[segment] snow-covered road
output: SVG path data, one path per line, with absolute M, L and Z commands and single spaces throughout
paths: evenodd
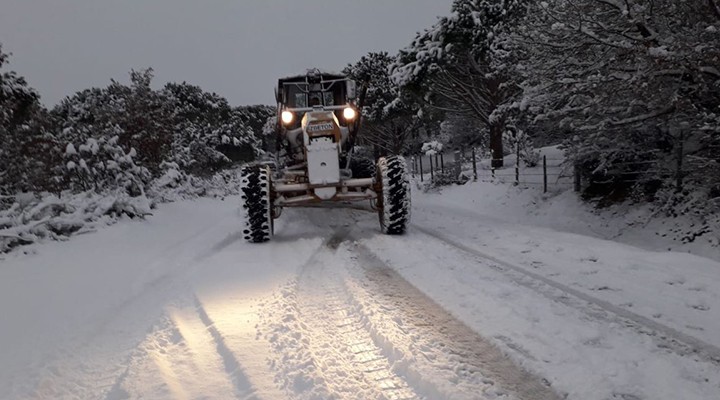
M 653 252 L 585 236 L 506 222 L 457 206 L 436 195 L 417 195 L 413 213 L 414 223 L 406 236 L 393 237 L 380 235 L 375 214 L 354 210 L 313 209 L 284 211 L 272 242 L 260 245 L 245 244 L 238 232 L 237 199 L 188 201 L 165 205 L 145 222 L 128 221 L 63 243 L 48 243 L 34 248 L 34 254 L 8 256 L 0 264 L 0 398 L 72 399 L 196 398 L 281 399 L 483 399 L 714 399 L 720 389 L 720 263 L 691 255 Z

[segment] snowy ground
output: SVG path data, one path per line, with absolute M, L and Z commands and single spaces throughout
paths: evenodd
M 714 399 L 720 391 L 720 262 L 683 253 L 657 252 L 596 238 L 579 224 L 572 229 L 542 221 L 544 213 L 521 212 L 510 199 L 504 209 L 496 203 L 500 190 L 495 184 L 480 183 L 446 190 L 443 194 L 414 193 L 413 224 L 407 236 L 393 237 L 380 235 L 375 214 L 357 210 L 286 210 L 277 224 L 274 241 L 260 245 L 244 244 L 238 231 L 237 199 L 183 201 L 163 206 L 143 222 L 126 221 L 68 241 L 33 245 L 29 254 L 11 253 L 0 264 L 0 398 L 66 399 L 195 398 L 284 399 Z M 484 191 L 498 190 L 498 196 L 483 197 Z
M 495 171 L 494 177 L 490 169 L 490 160 L 484 160 L 478 164 L 478 183 L 444 188 L 442 203 L 482 214 L 499 216 L 503 221 L 545 227 L 561 231 L 581 234 L 620 242 L 651 250 L 664 251 L 687 252 L 720 261 L 720 226 L 710 226 L 710 231 L 689 241 L 689 233 L 699 231 L 700 221 L 686 215 L 676 218 L 668 217 L 654 210 L 651 204 L 620 203 L 601 209 L 581 200 L 572 190 L 573 186 L 572 168 L 563 164 L 564 152 L 556 146 L 538 149 L 538 155 L 547 157 L 548 193 L 543 193 L 543 173 L 541 163 L 534 167 L 527 167 L 521 162 L 519 174 L 520 185 L 515 186 L 515 157 L 511 155 L 505 158 L 506 167 Z M 473 176 L 470 164 L 464 164 L 466 176 Z M 427 173 L 424 180 L 426 185 L 429 177 Z

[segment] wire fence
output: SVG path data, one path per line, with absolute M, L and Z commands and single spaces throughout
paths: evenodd
M 460 151 L 432 154 L 433 155 L 417 154 L 411 157 L 411 171 L 412 175 L 419 178 L 421 182 L 427 181 L 431 183 L 446 184 L 455 181 L 471 180 L 484 182 L 505 183 L 526 187 L 541 187 L 545 193 L 551 190 L 574 188 L 579 191 L 578 177 L 572 165 L 568 165 L 563 157 L 556 155 L 548 155 L 544 154 L 534 163 L 528 163 L 514 155 L 509 156 L 501 160 L 495 160 L 481 156 L 472 148 L 469 155 Z M 492 167 L 502 161 L 503 167 Z
M 541 187 L 545 193 L 554 189 L 562 190 L 571 188 L 578 193 L 592 187 L 594 191 L 635 186 L 649 192 L 659 185 L 672 185 L 674 191 L 678 193 L 691 186 L 720 187 L 720 158 L 704 153 L 698 153 L 697 149 L 687 149 L 684 142 L 680 141 L 669 151 L 650 150 L 627 160 L 595 160 L 601 167 L 579 167 L 566 159 L 561 151 L 556 148 L 545 148 L 540 150 L 539 157 L 523 157 L 517 147 L 515 154 L 511 154 L 502 159 L 493 159 L 477 152 L 474 147 L 459 151 L 431 154 L 416 154 L 411 157 L 411 172 L 422 180 L 441 185 L 468 179 L 485 182 L 506 183 L 529 187 Z

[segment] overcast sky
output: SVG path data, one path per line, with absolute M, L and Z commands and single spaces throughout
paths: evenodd
M 0 40 L 4 52 L 13 52 L 9 67 L 27 78 L 31 86 L 40 92 L 44 104 L 51 106 L 76 91 L 95 86 L 106 86 L 112 78 L 127 83 L 130 69 L 154 68 L 156 88 L 168 81 L 186 81 L 226 97 L 234 105 L 274 103 L 273 90 L 277 78 L 303 71 L 309 67 L 338 70 L 370 51 L 387 51 L 393 53 L 410 43 L 416 32 L 432 25 L 438 15 L 448 15 L 452 0 L 0 0 Z

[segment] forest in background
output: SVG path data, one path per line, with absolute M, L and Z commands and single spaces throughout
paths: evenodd
M 658 214 L 698 218 L 700 235 L 720 225 L 720 7 L 716 0 L 681 1 L 663 0 L 453 0 L 448 15 L 415 36 L 415 40 L 395 54 L 371 53 L 348 65 L 345 72 L 359 82 L 363 104 L 362 142 L 384 153 L 417 154 L 428 141 L 437 141 L 449 150 L 471 147 L 485 150 L 495 168 L 503 168 L 505 156 L 520 149 L 525 162 L 533 162 L 533 147 L 561 144 L 568 163 L 582 175 L 584 198 L 600 206 L 622 202 L 653 204 Z M 71 95 L 49 110 L 41 105 L 38 94 L 19 73 L 7 69 L 8 55 L 0 51 L 0 226 L 5 242 L 33 241 L 35 236 L 63 235 L 84 229 L 83 217 L 56 223 L 58 215 L 131 216 L 147 214 L 153 202 L 167 200 L 166 188 L 181 188 L 192 196 L 213 192 L 207 184 L 233 191 L 235 184 L 227 168 L 256 159 L 272 146 L 275 109 L 268 106 L 230 106 L 225 98 L 184 82 L 152 89 L 153 69 L 131 71 L 129 85 L 113 81 L 106 87 L 87 89 Z M 105 199 L 102 207 L 86 207 L 94 202 L 75 200 L 80 196 Z
M 582 197 L 602 207 L 621 202 L 653 204 L 657 213 L 671 216 L 688 215 L 700 219 L 700 232 L 707 233 L 709 224 L 720 228 L 720 7 L 717 0 L 678 1 L 668 0 L 454 0 L 449 14 L 417 35 L 410 45 L 394 54 L 370 53 L 345 69 L 365 88 L 364 132 L 367 142 L 393 153 L 419 153 L 428 140 L 438 140 L 447 150 L 473 147 L 486 150 L 494 168 L 503 168 L 505 156 L 517 152 L 529 163 L 536 162 L 533 147 L 561 144 L 569 167 L 575 169 L 582 179 Z

